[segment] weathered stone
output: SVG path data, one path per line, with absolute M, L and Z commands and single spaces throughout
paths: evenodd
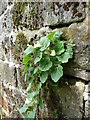
M 7 0 L 0 0 L 0 15 L 2 15 L 5 11 L 7 8 Z
M 21 61 L 22 63 L 22 59 L 23 57 L 24 51 L 27 45 L 27 37 L 23 34 L 25 33 L 22 32 L 18 33 L 16 37 L 15 46 L 13 46 L 14 48 L 14 54 L 13 52 L 14 58 L 18 60 L 18 62 Z M 12 47 L 12 49 L 13 49 L 13 48 Z
M 66 77 L 68 78 L 63 78 L 60 82 L 55 85 L 55 82 L 54 84 L 49 82 L 49 83 L 48 87 L 49 85 L 48 92 L 45 88 L 45 92 L 43 92 L 44 96 L 44 100 L 46 101 L 47 105 L 48 117 L 49 115 L 52 119 L 52 115 L 55 118 L 56 117 L 69 120 L 73 118 L 76 119 L 82 119 L 82 113 L 79 111 L 83 110 L 83 97 L 82 95 L 84 91 L 84 83 L 79 80 L 71 78 Z M 43 112 L 45 118 L 45 112 L 47 115 L 46 111 Z
M 17 3 L 17 4 L 15 3 L 13 11 L 13 17 L 14 25 L 16 26 L 21 25 L 21 27 L 23 23 L 23 26 L 27 28 L 28 27 L 30 29 L 35 29 L 40 28 L 44 26 L 55 26 L 55 25 L 71 23 L 76 21 L 80 21 L 84 19 L 85 17 L 85 8 L 82 2 L 64 2 L 58 1 L 60 2 L 33 2 L 29 3 L 26 5 L 26 3 Z M 26 6 L 27 6 L 26 10 L 25 7 Z M 23 7 L 24 9 L 22 9 Z
M 64 74 L 72 76 L 79 78 L 80 78 L 86 81 L 90 81 L 90 72 L 86 72 L 86 70 L 78 69 L 78 67 L 76 68 L 72 68 L 74 67 L 70 68 L 70 65 L 68 69 L 68 67 L 69 66 L 65 67 L 64 68 Z M 71 65 L 72 65 L 72 64 L 71 63 Z
M 9 6 L 8 6 L 6 11 L 5 12 L 1 17 L 0 15 L 0 34 L 5 33 L 10 33 L 11 32 L 13 27 L 12 24 L 12 11 L 13 5 Z
M 85 104 L 85 116 L 86 118 L 90 118 L 90 101 L 86 101 Z
M 2 6 L 0 13 L 0 96 L 0 100 L 2 99 L 2 101 L 0 101 L 1 106 L 2 106 L 3 112 L 4 117 L 9 117 L 14 118 L 19 117 L 18 109 L 23 105 L 27 92 L 25 91 L 27 83 L 24 82 L 24 78 L 22 76 L 23 67 L 22 66 L 22 62 L 23 52 L 27 45 L 27 44 L 31 44 L 33 45 L 36 41 L 40 39 L 40 37 L 46 35 L 52 31 L 52 27 L 55 30 L 60 30 L 64 33 L 62 37 L 66 40 L 72 37 L 73 40 L 76 45 L 74 48 L 74 58 L 65 66 L 64 67 L 64 73 L 70 75 L 81 78 L 85 80 L 90 80 L 90 58 L 89 56 L 90 52 L 89 47 L 90 43 L 89 28 L 90 23 L 89 22 L 89 16 L 90 15 L 86 16 L 86 3 L 81 1 L 77 2 L 67 2 L 62 0 L 58 2 L 60 3 L 54 2 L 34 2 L 24 3 L 20 2 L 12 4 L 12 2 L 10 5 L 10 0 L 9 1 L 9 5 L 6 5 L 7 1 L 4 0 L 0 2 L 0 7 Z M 67 79 L 63 78 L 56 84 L 50 83 L 52 82 L 47 81 L 47 84 L 45 88 L 46 91 L 43 91 L 43 95 L 44 103 L 42 113 L 40 117 L 41 118 L 54 118 L 59 117 L 57 118 L 62 119 L 66 118 L 67 120 L 71 118 L 81 119 L 83 115 L 84 109 L 85 109 L 85 115 L 89 116 L 89 99 L 90 92 L 89 94 L 89 90 L 85 85 L 85 93 L 84 90 L 84 84 L 81 80 L 67 77 Z M 30 29 L 36 29 L 32 31 Z M 83 101 L 83 96 L 84 98 L 85 101 Z M 84 20 L 85 16 L 87 18 Z M 85 102 L 85 108 L 84 107 L 83 108 Z M 46 89 L 48 86 L 48 90 Z M 63 26 L 68 26 L 66 27 Z M 54 28 L 59 28 L 57 29 Z M 19 63 L 20 65 L 17 64 Z
M 69 62 L 69 63 L 65 65 L 65 69 L 66 73 L 65 71 L 66 74 L 81 78 L 81 79 L 88 80 L 89 82 L 90 78 L 90 72 L 89 74 L 90 66 L 90 55 L 89 57 L 90 52 L 89 48 L 90 44 L 90 39 L 89 35 L 88 26 L 89 22 L 88 24 L 89 15 L 87 15 L 87 16 L 83 23 L 78 23 L 78 24 L 76 23 L 72 24 L 68 27 L 63 28 L 59 29 L 56 30 L 60 30 L 64 32 L 62 33 L 64 33 L 62 37 L 67 40 L 68 39 L 72 38 L 75 44 L 74 51 L 74 56 L 72 60 L 70 61 Z
M 5 61 L 4 62 L 1 60 L 0 59 L 1 67 L 0 65 L 1 73 L 1 81 L 4 81 L 5 83 L 9 83 L 14 86 L 16 86 L 16 80 L 15 73 L 16 75 L 15 71 L 15 67 L 13 63 L 13 66 L 11 62 L 11 64 Z M 8 73 L 9 73 L 9 74 L 8 75 Z
M 3 93 L 4 91 L 3 97 L 5 97 L 7 101 L 7 103 L 8 109 L 7 107 L 9 115 L 8 117 L 11 118 L 9 117 L 14 118 L 15 118 L 18 112 L 18 116 L 16 117 L 20 117 L 20 115 L 18 111 L 18 107 L 19 108 L 24 104 L 25 98 L 25 93 L 26 95 L 25 91 L 19 89 L 19 90 L 13 86 L 12 86 L 9 84 L 7 83 L 6 85 L 3 81 L 2 86 L 3 86 L 2 91 Z M 4 104 L 5 103 L 2 103 L 2 107 Z
M 85 86 L 85 92 L 90 93 L 90 83 L 86 85 Z
M 3 96 L 3 95 L 0 94 L 0 106 L 3 108 L 1 110 L 3 117 L 7 117 L 5 118 L 9 117 L 8 109 L 8 105 L 6 100 Z

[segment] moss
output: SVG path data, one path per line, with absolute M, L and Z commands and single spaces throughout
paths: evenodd
M 13 13 L 12 17 L 14 25 L 17 27 L 23 23 L 21 23 L 22 21 L 23 16 L 27 3 L 23 2 L 21 2 L 15 3 L 17 2 L 14 3 Z
M 25 50 L 27 46 L 27 37 L 25 36 L 23 32 L 21 32 L 17 34 L 16 39 L 16 43 L 14 47 L 14 58 L 18 60 L 19 61 L 20 60 L 21 62 L 22 58 L 22 54 L 23 50 Z

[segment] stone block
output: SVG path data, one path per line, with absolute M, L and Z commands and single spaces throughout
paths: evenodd
M 15 3 L 14 7 L 13 8 L 13 22 L 15 26 L 21 25 L 22 26 L 23 24 L 23 27 L 28 27 L 30 29 L 36 29 L 40 28 L 44 26 L 53 26 L 62 24 L 66 24 L 71 23 L 76 21 L 80 21 L 84 19 L 85 17 L 85 8 L 83 3 L 81 2 L 65 2 L 59 1 L 57 2 L 37 2 L 21 3 Z M 26 18 L 27 15 L 27 20 Z M 17 12 L 18 10 L 18 14 Z M 19 8 L 21 9 L 18 9 Z M 22 17 L 19 17 L 20 16 Z
M 84 83 L 78 79 L 79 80 L 72 78 L 70 78 L 66 77 L 68 78 L 63 78 L 63 79 L 59 81 L 59 83 L 54 84 L 49 82 L 49 87 L 47 92 L 46 88 L 44 92 L 43 91 L 43 96 L 45 103 L 46 101 L 47 106 L 48 116 L 51 116 L 52 119 L 52 115 L 54 117 L 58 117 L 59 119 L 63 118 L 61 119 L 68 119 L 66 120 L 75 119 L 79 119 L 81 120 L 82 118 L 82 112 L 79 112 L 83 110 L 83 97 L 84 87 Z M 45 118 L 47 113 L 45 109 L 44 108 L 44 116 Z
M 16 73 L 17 75 L 15 65 L 9 62 L 0 60 L 1 66 L 0 64 L 1 74 L 1 81 L 4 81 L 2 82 L 13 84 L 11 85 L 16 86 L 16 78 L 17 80 L 16 76 L 17 78 Z
M 90 67 L 90 55 L 89 57 L 90 52 L 89 48 L 90 44 L 90 42 L 88 30 L 88 22 L 89 16 L 87 13 L 86 19 L 81 23 L 76 24 L 78 23 L 71 24 L 69 27 L 63 27 L 65 28 L 57 29 L 63 31 L 63 35 L 62 37 L 67 40 L 68 39 L 72 38 L 72 40 L 73 40 L 75 44 L 74 51 L 73 59 L 71 60 L 69 60 L 68 64 L 65 65 L 65 69 L 64 69 L 66 74 L 81 78 L 82 79 L 89 81 L 90 79 L 90 71 L 89 73 Z
M 85 116 L 86 118 L 90 118 L 90 100 L 88 101 L 86 101 L 85 104 Z
M 2 15 L 5 11 L 7 8 L 8 3 L 7 2 L 6 0 L 0 0 L 0 15 Z
M 26 92 L 24 90 L 16 88 L 17 87 L 11 86 L 11 85 L 7 83 L 7 84 L 3 82 L 2 86 L 3 86 L 2 90 L 4 94 L 3 93 L 3 97 L 7 100 L 7 104 L 8 108 L 9 118 L 17 118 L 19 116 L 20 118 L 20 115 L 18 111 L 22 106 L 24 103 L 25 99 L 26 95 L 25 97 Z M 19 114 L 18 115 L 18 116 L 15 115 Z

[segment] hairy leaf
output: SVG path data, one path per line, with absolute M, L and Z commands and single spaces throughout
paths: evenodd
M 29 70 L 29 66 L 26 64 L 24 67 L 23 75 L 25 75 L 25 73 Z

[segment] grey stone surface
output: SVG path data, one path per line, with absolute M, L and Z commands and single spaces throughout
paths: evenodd
M 0 15 L 2 15 L 5 11 L 7 8 L 7 4 L 8 6 L 7 0 L 0 0 Z
M 23 5 L 22 3 L 18 3 L 17 6 L 16 4 L 13 10 L 13 15 L 14 25 L 19 26 L 17 25 L 22 25 L 22 23 L 24 27 L 28 27 L 30 29 L 36 29 L 40 28 L 44 26 L 52 26 L 61 24 L 65 24 L 77 21 L 80 21 L 84 19 L 85 17 L 85 3 L 79 2 L 64 2 L 61 1 L 57 2 L 34 2 L 26 4 L 28 3 L 25 3 L 24 7 L 27 4 L 27 7 L 24 12 L 22 11 L 23 9 L 22 10 Z M 20 9 L 18 9 L 18 6 L 20 6 Z
M 81 78 L 85 80 L 90 80 L 90 58 L 89 56 L 90 52 L 89 47 L 90 43 L 89 28 L 89 15 L 86 16 L 85 5 L 85 3 L 79 2 L 66 2 L 61 0 L 59 3 L 48 3 L 50 2 L 44 3 L 39 3 L 41 2 L 33 3 L 21 3 L 11 4 L 7 6 L 7 1 L 3 0 L 1 1 L 0 2 L 0 34 L 0 86 L 2 89 L 2 91 L 0 91 L 5 99 L 7 99 L 8 108 L 10 115 L 10 117 L 17 117 L 18 115 L 17 109 L 22 106 L 25 99 L 25 94 L 27 94 L 22 92 L 26 89 L 26 84 L 22 75 L 23 68 L 21 67 L 22 65 L 22 59 L 24 49 L 20 46 L 26 47 L 27 44 L 29 44 L 31 39 L 34 39 L 33 43 L 41 37 L 51 32 L 53 27 L 55 31 L 59 30 L 63 31 L 64 35 L 63 37 L 67 40 L 68 39 L 72 37 L 76 45 L 74 49 L 74 58 L 70 60 L 70 61 L 65 67 L 68 69 L 65 69 L 67 74 L 70 75 Z M 52 83 L 48 84 L 49 86 L 48 90 L 44 91 L 43 95 L 44 99 L 44 104 L 41 117 L 43 118 L 46 117 L 54 117 L 65 118 L 69 120 L 71 118 L 82 118 L 82 114 L 80 111 L 84 110 L 83 105 L 83 94 L 86 101 L 85 106 L 85 111 L 86 116 L 88 116 L 89 110 L 89 98 L 90 94 L 86 86 L 85 87 L 85 93 L 84 90 L 84 82 L 78 79 L 70 78 L 66 77 L 68 78 L 62 78 L 62 80 L 58 83 L 54 85 Z M 18 37 L 18 41 L 16 38 L 18 34 L 21 38 Z M 18 62 L 21 66 L 19 67 L 17 66 Z M 35 36 L 37 36 L 36 40 Z M 27 40 L 25 39 L 27 36 Z M 83 19 L 86 18 L 85 20 Z M 48 27 L 45 26 L 50 26 Z M 68 26 L 66 27 L 63 26 Z M 57 29 L 54 28 L 59 28 Z M 31 30 L 34 29 L 33 31 Z M 22 34 L 19 33 L 24 33 Z M 4 107 L 4 102 L 3 105 Z
M 16 86 L 16 78 L 17 80 L 16 76 L 17 78 L 16 74 L 18 73 L 14 73 L 17 71 L 15 71 L 15 67 L 12 63 L 8 63 L 7 61 L 2 62 L 4 61 L 0 60 L 1 65 L 0 63 L 1 75 L 1 81 L 6 82 L 4 83 L 9 83 L 14 86 Z
M 48 116 L 52 117 L 50 118 L 55 117 L 53 118 L 58 117 L 60 120 L 60 118 L 68 120 L 73 119 L 79 119 L 81 120 L 82 118 L 82 113 L 79 111 L 83 110 L 83 97 L 82 95 L 84 91 L 84 83 L 78 79 L 75 79 L 66 77 L 66 78 L 64 77 L 63 79 L 59 81 L 60 82 L 56 84 L 56 85 L 52 83 L 49 80 L 49 85 L 48 83 L 49 89 L 47 90 L 45 89 L 44 93 L 43 91 L 44 100 L 46 101 L 47 105 L 47 110 L 45 107 L 43 114 L 44 118 L 46 115 L 48 110 Z
M 86 101 L 85 104 L 85 114 L 86 118 L 90 118 L 90 101 Z
M 10 118 L 14 118 L 21 117 L 19 111 L 18 113 L 18 108 L 20 108 L 24 103 L 25 99 L 25 95 L 26 93 L 24 91 L 17 88 L 16 88 L 10 84 L 9 83 L 7 84 L 4 82 L 2 82 L 2 89 L 3 95 L 2 93 L 3 99 L 4 97 L 7 103 L 8 115 L 7 117 Z
M 65 39 L 70 39 L 71 37 L 75 44 L 74 50 L 74 54 L 73 59 L 69 61 L 69 63 L 65 65 L 65 72 L 66 74 L 81 78 L 82 79 L 89 81 L 90 79 L 90 71 L 89 73 L 90 67 L 90 54 L 89 56 L 90 52 L 89 48 L 90 44 L 90 38 L 89 33 L 90 31 L 88 29 L 89 23 L 88 21 L 90 16 L 88 15 L 90 14 L 87 14 L 86 19 L 81 23 L 74 23 L 69 26 L 70 27 L 65 27 L 58 30 L 64 31 L 62 32 L 64 33 L 62 37 Z

